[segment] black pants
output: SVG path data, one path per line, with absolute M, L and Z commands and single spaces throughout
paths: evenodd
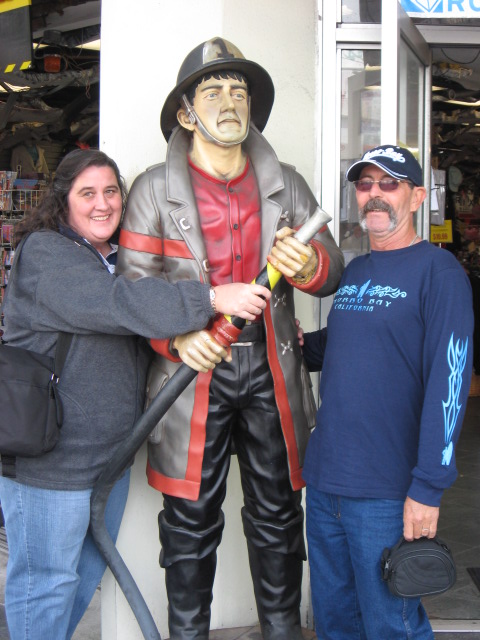
M 190 597 L 194 588 L 203 593 L 204 600 L 194 617 L 203 609 L 202 618 L 209 618 L 217 547 L 220 543 L 224 525 L 222 506 L 226 493 L 226 484 L 233 442 L 239 463 L 244 500 L 242 516 L 252 566 L 252 553 L 256 564 L 261 556 L 271 552 L 286 560 L 293 557 L 301 564 L 305 557 L 301 492 L 292 490 L 289 477 L 286 449 L 274 396 L 273 383 L 266 356 L 265 342 L 254 342 L 249 346 L 232 346 L 232 363 L 223 363 L 215 368 L 211 382 L 205 446 L 199 500 L 193 501 L 164 495 L 164 511 L 159 514 L 160 539 L 162 544 L 161 565 L 166 568 L 170 616 L 170 633 L 172 638 L 197 638 L 209 637 L 194 633 L 193 627 L 200 626 L 191 620 L 192 636 L 171 628 L 176 606 L 179 610 L 183 606 L 178 592 L 185 587 Z M 260 588 L 252 571 L 256 598 L 260 616 Z M 287 584 L 289 591 L 300 589 L 301 572 L 294 578 L 298 585 Z M 263 569 L 262 581 L 267 580 L 270 562 Z M 186 627 L 185 615 L 181 614 L 178 624 Z M 280 568 L 276 567 L 272 580 L 278 580 Z M 197 574 L 201 572 L 206 576 L 204 580 Z

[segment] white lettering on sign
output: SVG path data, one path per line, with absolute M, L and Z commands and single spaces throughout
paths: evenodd
M 439 18 L 459 17 L 466 18 L 476 18 L 480 17 L 480 0 L 399 0 L 401 5 L 408 15 L 418 18 L 420 13 L 422 18 L 430 18 L 434 19 Z

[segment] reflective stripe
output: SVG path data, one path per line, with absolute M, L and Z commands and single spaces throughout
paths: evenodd
M 180 240 L 171 240 L 154 237 L 122 229 L 120 233 L 119 245 L 125 248 L 137 251 L 140 251 L 157 255 L 163 255 L 168 257 L 194 259 L 185 242 Z

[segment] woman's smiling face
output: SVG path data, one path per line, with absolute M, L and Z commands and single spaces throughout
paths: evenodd
M 114 172 L 109 166 L 91 166 L 80 173 L 73 183 L 68 196 L 68 222 L 71 228 L 88 241 L 99 251 L 105 248 L 108 241 L 119 226 L 121 218 L 123 205 L 121 191 Z

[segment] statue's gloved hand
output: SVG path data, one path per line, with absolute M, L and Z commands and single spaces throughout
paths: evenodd
M 178 353 L 183 362 L 193 369 L 199 372 L 207 372 L 212 369 L 223 359 L 230 361 L 231 357 L 229 351 L 216 341 L 208 330 L 204 330 L 187 333 L 183 335 L 179 335 L 174 338 L 172 342 L 172 346 Z
M 273 267 L 279 271 L 285 276 L 291 278 L 298 278 L 305 283 L 313 276 L 318 266 L 318 255 L 310 245 L 305 245 L 292 236 L 296 232 L 289 227 L 285 227 L 276 232 L 277 240 L 267 259 Z

